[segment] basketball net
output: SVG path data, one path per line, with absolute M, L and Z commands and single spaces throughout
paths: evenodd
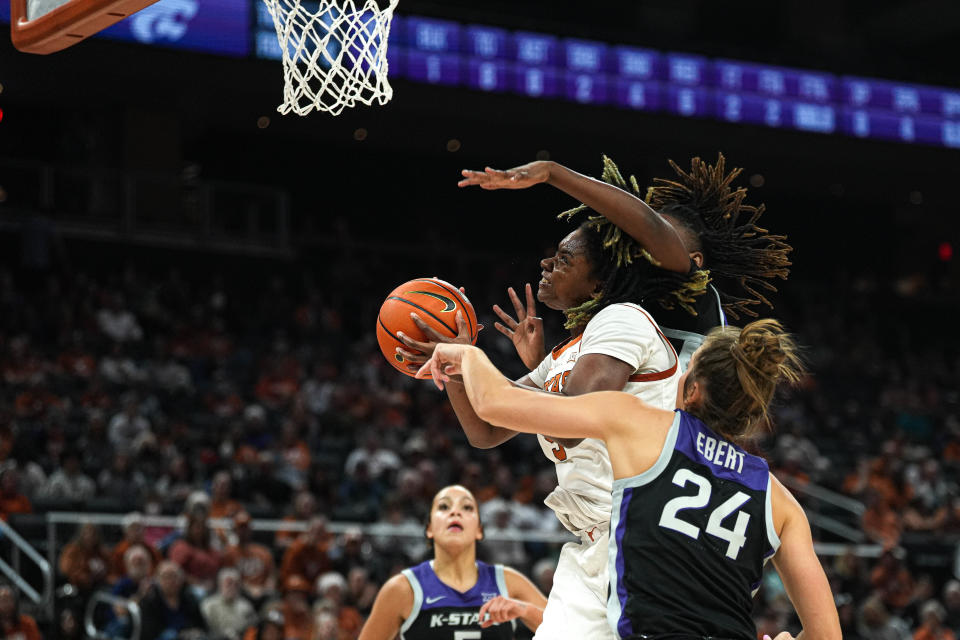
M 345 108 L 361 103 L 370 105 L 375 102 L 382 105 L 391 99 L 393 91 L 388 81 L 387 47 L 391 20 L 398 0 L 390 0 L 386 8 L 380 9 L 376 0 L 367 0 L 361 5 L 355 5 L 354 0 L 321 0 L 302 4 L 300 0 L 264 0 L 274 22 L 282 54 L 284 73 L 284 100 L 277 110 L 283 114 L 294 113 L 303 116 L 315 109 L 337 115 Z

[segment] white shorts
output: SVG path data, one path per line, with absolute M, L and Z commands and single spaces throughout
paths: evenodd
M 609 524 L 594 530 L 595 541 L 591 543 L 584 535 L 585 542 L 578 543 L 567 543 L 562 548 L 542 622 L 534 636 L 534 640 L 618 640 L 607 619 L 607 594 L 609 587 L 608 560 L 608 544 Z

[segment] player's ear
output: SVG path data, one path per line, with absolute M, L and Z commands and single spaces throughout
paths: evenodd
M 478 526 L 478 531 L 476 539 L 477 541 L 483 540 L 484 536 L 483 526 L 481 522 Z
M 684 387 L 683 402 L 684 406 L 681 408 L 686 409 L 696 407 L 702 404 L 703 400 L 703 389 L 699 382 L 695 379 L 690 379 L 688 378 Z
M 704 256 L 702 252 L 696 251 L 689 254 L 690 258 L 694 261 L 698 268 L 702 268 L 704 263 Z

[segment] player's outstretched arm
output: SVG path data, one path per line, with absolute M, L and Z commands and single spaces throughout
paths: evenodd
M 373 605 L 370 615 L 361 630 L 358 640 L 393 640 L 397 635 L 403 622 L 412 610 L 414 599 L 413 591 L 408 580 L 401 573 L 389 579 L 380 589 Z
M 509 567 L 504 567 L 504 575 L 509 597 L 498 596 L 485 603 L 479 612 L 482 629 L 518 618 L 532 631 L 536 631 L 542 622 L 543 612 L 546 605 L 547 599 L 533 583 L 521 573 Z
M 685 273 L 690 269 L 689 253 L 681 238 L 668 222 L 639 198 L 617 187 L 584 175 L 551 161 L 538 161 L 503 171 L 487 167 L 484 171 L 462 170 L 463 179 L 457 185 L 462 187 L 475 185 L 485 189 L 523 189 L 542 183 L 547 183 L 561 190 L 601 214 L 637 241 L 667 270 Z
M 772 505 L 774 522 L 782 544 L 773 559 L 774 565 L 784 584 L 787 593 L 796 610 L 804 630 L 797 636 L 797 640 L 840 640 L 842 636 L 839 618 L 831 589 L 823 569 L 815 553 L 809 524 L 801 506 L 783 485 L 771 474 Z
M 538 433 L 547 428 L 553 436 L 565 438 L 618 438 L 621 433 L 628 433 L 645 411 L 668 413 L 653 408 L 634 397 L 620 392 L 601 392 L 572 397 L 538 392 L 518 387 L 500 372 L 480 349 L 467 345 L 444 344 L 437 347 L 430 360 L 421 371 L 432 375 L 434 381 L 441 390 L 454 376 L 461 374 L 468 399 L 478 417 L 490 424 L 525 433 Z

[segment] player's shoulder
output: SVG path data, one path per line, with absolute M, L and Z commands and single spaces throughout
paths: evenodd
M 602 308 L 590 321 L 588 325 L 598 321 L 625 320 L 631 322 L 635 322 L 642 321 L 649 324 L 657 325 L 651 313 L 640 305 L 635 303 L 624 302 L 622 303 L 613 303 Z
M 621 333 L 625 328 L 634 334 L 656 334 L 659 330 L 657 323 L 651 314 L 640 305 L 632 303 L 615 303 L 602 308 L 588 323 L 584 332 L 585 337 L 608 330 L 614 330 Z
M 406 572 L 400 572 L 388 579 L 382 586 L 380 592 L 385 597 L 408 599 L 412 602 L 414 595 L 413 587 Z

